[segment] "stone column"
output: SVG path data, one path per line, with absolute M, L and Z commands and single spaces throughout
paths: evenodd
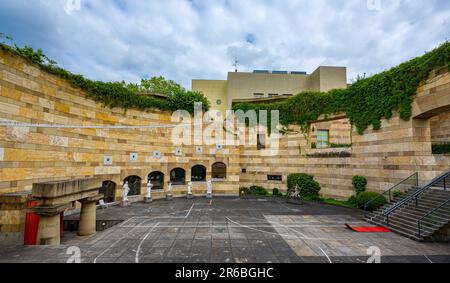
M 80 201 L 82 203 L 80 217 L 78 233 L 79 236 L 87 236 L 92 235 L 96 233 L 96 201 L 90 200 L 84 200 Z
M 59 213 L 55 214 L 50 214 L 40 215 L 38 231 L 37 242 L 38 245 L 60 245 L 60 214 Z

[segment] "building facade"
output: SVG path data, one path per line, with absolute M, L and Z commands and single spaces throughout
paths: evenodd
M 243 102 L 259 102 L 284 99 L 304 91 L 317 91 L 326 92 L 333 89 L 341 89 L 347 87 L 347 78 L 346 67 L 334 67 L 320 66 L 311 75 L 304 72 L 271 71 L 257 70 L 253 72 L 229 72 L 226 80 L 192 80 L 192 90 L 202 92 L 207 96 L 211 103 L 212 109 L 221 111 L 222 113 L 231 108 L 234 103 Z

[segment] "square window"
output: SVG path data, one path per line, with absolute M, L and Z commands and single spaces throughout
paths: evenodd
M 137 161 L 138 159 L 138 154 L 136 153 L 131 153 L 130 156 L 130 161 Z
M 157 159 L 161 158 L 161 152 L 160 151 L 156 151 L 153 153 L 153 157 Z
M 113 163 L 113 157 L 111 156 L 104 156 L 104 165 L 112 165 Z
M 317 130 L 316 136 L 317 134 L 316 143 L 318 148 L 322 148 L 330 146 L 329 145 L 329 130 Z

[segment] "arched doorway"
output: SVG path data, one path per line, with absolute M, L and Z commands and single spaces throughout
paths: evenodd
M 152 181 L 151 182 L 153 186 L 152 190 L 163 190 L 164 188 L 164 175 L 162 172 L 156 171 L 151 173 L 148 176 L 148 181 Z
M 206 180 L 206 167 L 202 165 L 197 165 L 191 168 L 191 181 L 194 182 L 205 182 Z
M 221 162 L 217 162 L 212 165 L 212 178 L 215 179 L 226 179 L 227 177 L 227 165 Z
M 105 181 L 102 183 L 102 187 L 100 190 L 100 194 L 101 194 L 105 195 L 103 199 L 105 203 L 111 203 L 115 201 L 116 191 L 116 183 L 115 183 L 111 181 Z
M 141 191 L 141 178 L 138 176 L 128 176 L 124 181 L 124 185 L 127 181 L 130 189 L 128 196 L 133 196 L 140 195 Z
M 176 168 L 172 170 L 170 174 L 170 180 L 173 185 L 184 185 L 185 183 L 186 176 L 186 172 L 184 169 L 180 168 Z

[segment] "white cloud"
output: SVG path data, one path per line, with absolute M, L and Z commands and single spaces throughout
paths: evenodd
M 0 0 L 0 31 L 12 36 L 20 43 L 27 43 L 36 48 L 41 48 L 64 67 L 74 72 L 83 74 L 93 79 L 138 81 L 141 77 L 159 75 L 178 81 L 189 88 L 191 78 L 224 79 L 227 72 L 234 70 L 233 63 L 235 55 L 240 59 L 240 70 L 267 69 L 302 70 L 311 72 L 319 65 L 344 65 L 349 67 L 349 79 L 360 73 L 374 74 L 435 47 L 449 35 L 450 5 L 447 0 L 398 0 L 392 1 L 382 0 L 382 11 L 368 10 L 366 0 L 317 0 L 313 1 L 301 0 L 270 1 L 254 0 L 190 0 L 147 1 L 143 0 L 81 0 L 81 8 L 65 13 L 67 0 L 15 1 Z

